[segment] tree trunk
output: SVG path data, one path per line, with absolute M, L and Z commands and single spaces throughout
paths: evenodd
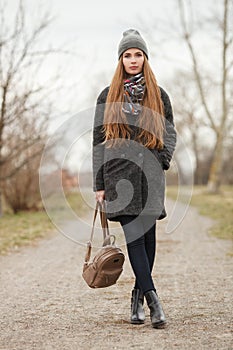
M 3 211 L 2 200 L 2 186 L 1 188 L 2 185 L 0 180 L 0 219 L 3 215 Z M 1 177 L 1 165 L 0 167 L 0 179 Z M 0 159 L 1 161 L 1 157 L 0 155 Z M 0 151 L 1 153 L 1 149 Z
M 214 155 L 213 158 L 210 169 L 209 177 L 207 186 L 210 193 L 218 193 L 220 188 L 221 180 L 222 161 L 223 143 L 223 136 L 222 132 L 220 132 L 217 138 Z
M 226 93 L 227 79 L 229 78 L 228 74 L 229 68 L 227 68 L 227 54 L 230 47 L 230 41 L 233 40 L 232 37 L 228 37 L 230 30 L 228 27 L 229 13 L 230 13 L 229 4 L 229 0 L 224 0 L 224 13 L 222 27 L 222 79 L 221 83 L 222 101 L 222 113 L 221 120 L 219 128 L 216 133 L 217 137 L 216 145 L 213 160 L 211 165 L 209 178 L 208 183 L 208 190 L 213 193 L 219 192 L 221 181 L 222 159 L 224 135 L 225 131 L 226 121 L 228 120 L 229 114 L 227 106 L 227 97 Z
M 3 214 L 2 207 L 2 193 L 0 188 L 0 218 L 1 218 Z
M 194 173 L 194 185 L 200 185 L 202 184 L 202 180 L 201 165 L 198 159 L 196 159 L 196 167 Z

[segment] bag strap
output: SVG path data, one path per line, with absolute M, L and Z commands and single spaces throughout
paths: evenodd
M 109 238 L 110 234 L 109 230 L 108 221 L 106 215 L 106 208 L 105 203 L 103 200 L 102 205 L 99 201 L 100 211 L 100 216 L 101 222 L 103 233 L 103 246 L 107 244 L 110 244 L 110 240 Z
M 106 216 L 106 208 L 104 203 L 105 202 L 101 203 L 98 201 L 97 200 L 96 205 L 93 221 L 91 234 L 90 241 L 92 242 L 93 240 L 95 223 L 98 211 L 99 210 L 101 226 L 102 226 L 103 238 L 104 241 L 109 234 L 110 236 L 108 222 Z
M 98 200 L 96 203 L 96 206 L 94 214 L 92 227 L 90 240 L 87 243 L 87 251 L 85 257 L 85 263 L 88 263 L 90 259 L 91 254 L 92 244 L 94 234 L 94 230 L 96 218 L 99 210 L 101 226 L 102 226 L 103 238 L 103 246 L 110 244 L 111 244 L 111 242 L 110 237 L 113 235 L 110 235 L 108 223 L 106 215 L 106 209 L 104 201 L 101 204 Z

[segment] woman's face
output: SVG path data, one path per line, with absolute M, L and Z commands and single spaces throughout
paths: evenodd
M 127 74 L 131 75 L 135 75 L 141 73 L 143 68 L 144 58 L 143 51 L 139 50 L 141 49 L 134 48 L 130 48 L 123 53 L 123 65 L 125 70 Z

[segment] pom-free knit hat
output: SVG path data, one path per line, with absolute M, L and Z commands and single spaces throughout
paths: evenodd
M 121 55 L 127 50 L 131 48 L 137 48 L 143 51 L 147 57 L 148 60 L 148 50 L 145 42 L 138 31 L 134 29 L 130 29 L 124 32 L 123 33 L 123 37 L 120 42 L 119 44 L 118 51 L 118 59 L 120 59 Z

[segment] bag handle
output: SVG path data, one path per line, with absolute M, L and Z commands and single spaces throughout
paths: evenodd
M 93 240 L 95 223 L 98 211 L 99 210 L 101 224 L 102 228 L 103 236 L 103 246 L 111 244 L 110 236 L 111 237 L 111 236 L 114 237 L 113 245 L 115 242 L 115 236 L 111 235 L 110 235 L 108 223 L 106 215 L 106 207 L 104 201 L 101 203 L 98 201 L 97 200 L 93 220 L 91 235 L 90 239 L 87 243 L 87 251 L 85 257 L 85 263 L 88 263 L 90 259 L 92 246 L 92 242 Z
M 90 241 L 91 243 L 93 240 L 94 232 L 94 228 L 97 215 L 98 211 L 99 210 L 101 226 L 102 226 L 103 237 L 104 241 L 108 235 L 109 236 L 110 235 L 109 230 L 108 222 L 106 216 L 106 211 L 105 202 L 101 203 L 98 201 L 97 200 L 96 205 L 93 221 L 91 234 Z
M 110 235 L 109 231 L 108 220 L 107 222 L 106 212 L 106 208 L 104 200 L 101 204 L 101 202 L 97 202 L 97 205 L 99 205 L 99 210 L 100 214 L 101 224 L 103 232 L 103 236 L 104 240 Z

